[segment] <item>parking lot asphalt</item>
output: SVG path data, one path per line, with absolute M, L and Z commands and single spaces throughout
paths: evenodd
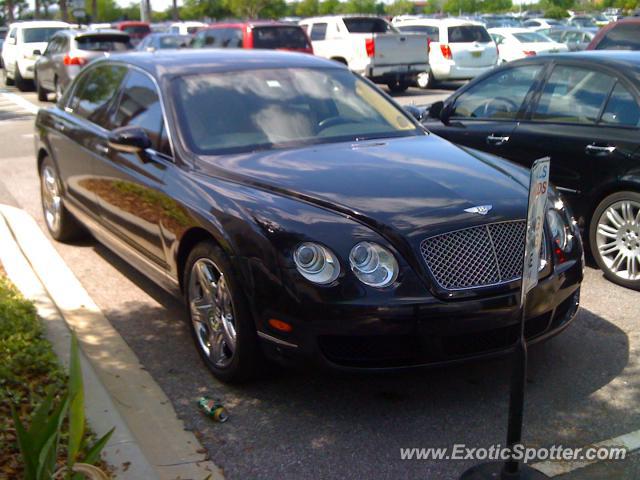
M 213 379 L 199 359 L 188 331 L 184 307 L 91 238 L 71 245 L 55 243 L 56 248 L 98 305 L 167 394 L 186 426 L 194 431 L 229 479 L 269 479 L 342 478 L 401 479 L 405 478 L 454 479 L 475 461 L 400 460 L 400 447 L 450 447 L 456 443 L 478 448 L 505 443 L 510 359 L 504 358 L 435 369 L 380 375 L 348 375 L 306 370 L 271 370 L 266 377 L 248 386 L 228 387 Z M 640 293 L 616 286 L 605 280 L 599 271 L 588 267 L 582 291 L 582 308 L 573 325 L 553 340 L 530 349 L 524 440 L 529 446 L 561 445 L 579 447 L 640 429 L 640 329 L 638 325 Z M 33 148 L 33 118 L 0 93 L 0 202 L 20 206 L 36 218 L 43 229 Z M 640 479 L 640 456 L 634 454 L 624 461 L 598 464 L 558 478 L 619 479 Z M 201 394 L 221 399 L 230 412 L 230 421 L 217 425 L 199 413 L 195 401 Z M 401 102 L 423 104 L 444 98 L 451 90 L 428 92 L 413 90 L 397 99 Z M 36 104 L 34 92 L 19 95 Z

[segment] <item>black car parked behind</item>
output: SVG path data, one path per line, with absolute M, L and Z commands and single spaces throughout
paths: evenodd
M 424 124 L 429 130 L 453 142 L 495 154 L 529 167 L 535 159 L 547 155 L 551 157 L 551 180 L 563 193 L 573 210 L 598 265 L 610 280 L 631 288 L 640 289 L 640 53 L 601 51 L 534 57 L 510 63 L 472 81 L 445 101 L 433 105 Z

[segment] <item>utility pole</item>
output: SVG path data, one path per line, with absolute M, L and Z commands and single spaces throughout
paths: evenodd
M 150 22 L 151 20 L 150 4 L 150 0 L 141 0 L 140 7 L 140 17 L 141 21 L 146 22 Z

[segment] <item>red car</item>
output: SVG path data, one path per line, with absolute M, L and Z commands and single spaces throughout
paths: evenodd
M 130 37 L 131 41 L 134 45 L 138 43 L 145 37 L 151 33 L 150 23 L 139 21 L 123 21 L 117 23 L 113 25 L 113 28 L 127 33 Z
M 265 21 L 259 22 L 235 23 L 220 23 L 211 25 L 198 31 L 190 45 L 194 48 L 236 48 L 259 49 L 270 49 L 294 51 L 313 54 L 312 45 L 306 33 L 302 27 L 285 23 Z
M 587 50 L 640 50 L 640 17 L 629 17 L 607 25 L 602 28 L 588 45 Z

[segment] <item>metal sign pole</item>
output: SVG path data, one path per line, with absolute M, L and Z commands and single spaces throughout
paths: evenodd
M 549 181 L 550 161 L 549 156 L 535 161 L 531 169 L 527 213 L 522 281 L 519 301 L 520 311 L 519 333 L 513 354 L 513 366 L 510 387 L 507 439 L 507 446 L 513 453 L 513 447 L 521 443 L 524 411 L 524 405 L 527 365 L 527 347 L 525 335 L 526 303 L 528 292 L 537 285 L 546 206 Z M 541 473 L 515 459 L 508 459 L 504 463 L 490 462 L 475 466 L 463 473 L 460 480 L 483 480 L 487 479 L 516 480 L 534 480 L 548 478 Z

